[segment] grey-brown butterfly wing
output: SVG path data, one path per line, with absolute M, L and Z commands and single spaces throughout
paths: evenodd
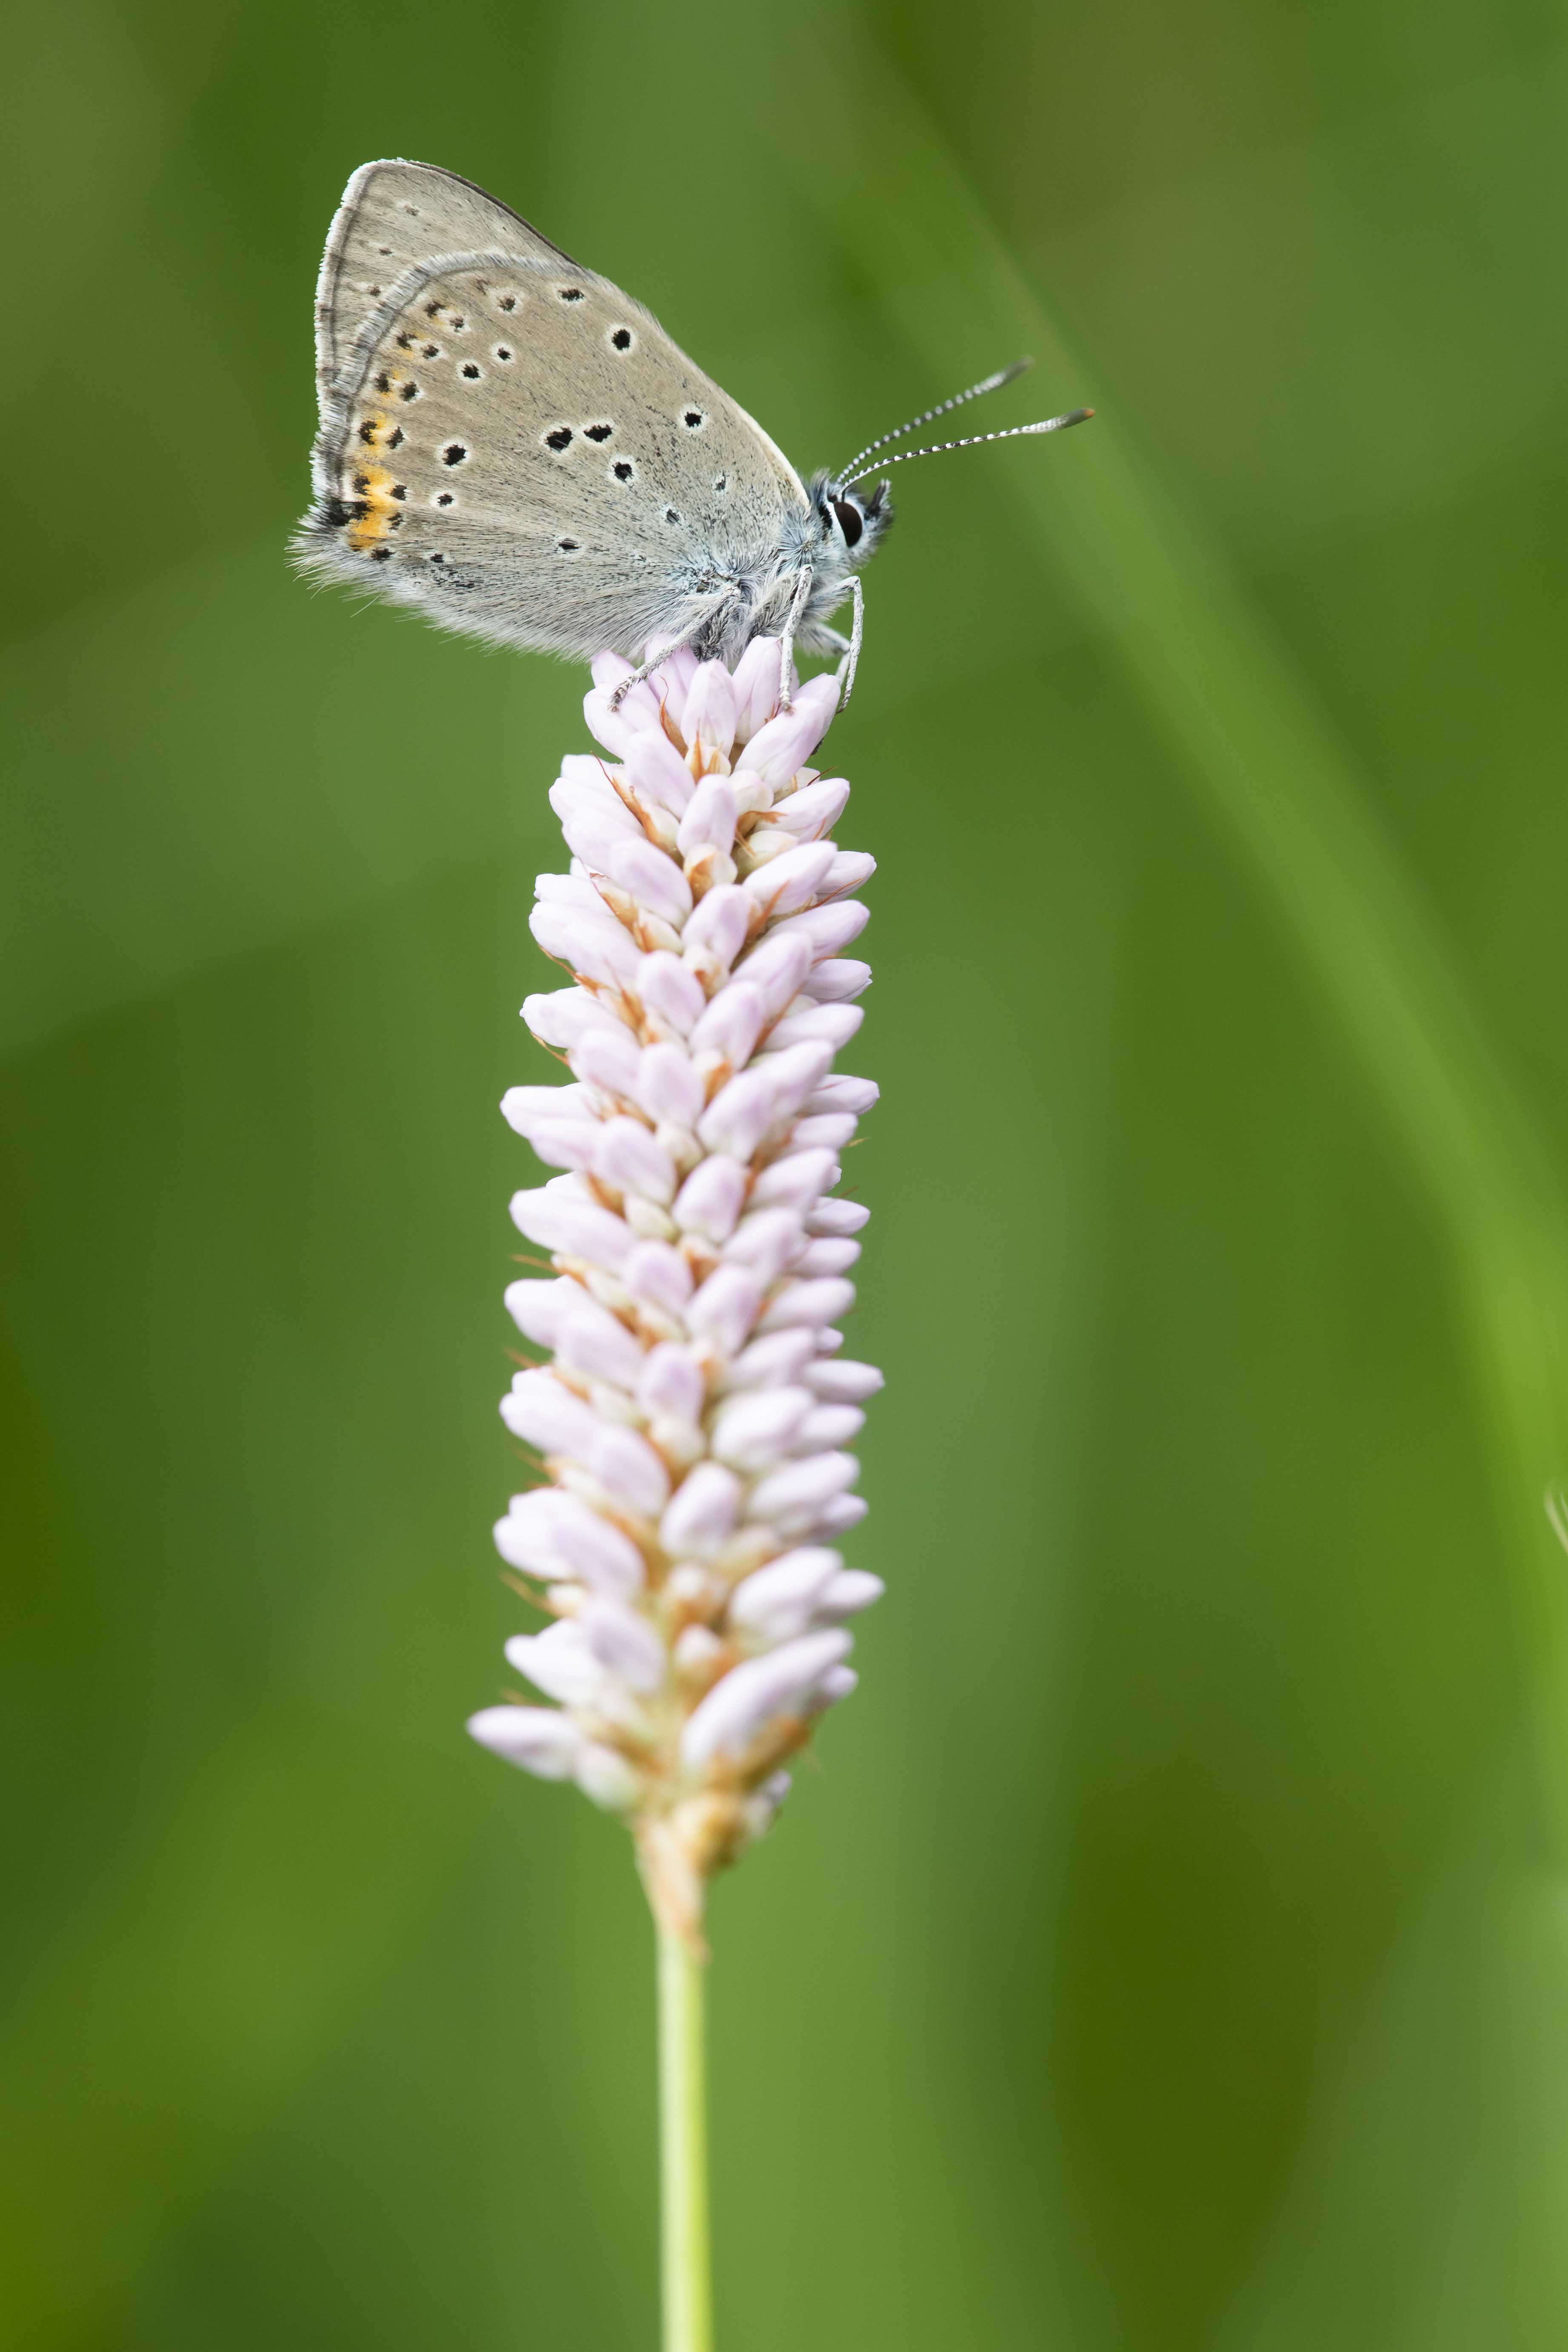
M 811 511 L 797 474 L 760 427 L 675 346 L 649 313 L 605 280 L 548 253 L 494 248 L 445 256 L 407 269 L 368 314 L 324 394 L 315 461 L 317 504 L 295 544 L 308 568 L 351 578 L 452 627 L 492 640 L 584 656 L 606 646 L 635 654 L 657 633 L 677 634 L 732 582 L 772 583 L 789 534 Z
M 412 266 L 457 253 L 500 247 L 532 258 L 570 266 L 569 258 L 504 205 L 468 181 L 439 168 L 400 159 L 365 163 L 351 177 L 331 226 L 317 286 L 316 318 L 318 384 L 323 395 L 331 388 L 366 321 L 398 278 Z

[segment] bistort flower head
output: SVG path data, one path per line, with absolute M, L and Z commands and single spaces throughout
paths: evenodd
M 531 929 L 574 985 L 527 999 L 523 1018 L 570 1066 L 572 1084 L 511 1088 L 501 1109 L 542 1161 L 566 1171 L 510 1202 L 519 1229 L 552 1259 L 554 1277 L 514 1281 L 505 1301 L 518 1327 L 551 1360 L 518 1373 L 500 1408 L 508 1426 L 542 1456 L 548 1482 L 514 1497 L 495 1542 L 555 1622 L 507 1643 L 508 1660 L 554 1706 L 501 1704 L 470 1718 L 473 1736 L 522 1769 L 576 1784 L 632 1825 L 650 1899 L 665 1926 L 698 1943 L 706 1881 L 766 1829 L 790 1785 L 784 1766 L 826 1709 L 855 1687 L 847 1622 L 881 1595 L 879 1579 L 846 1565 L 838 1543 L 864 1515 L 851 1444 L 880 1374 L 838 1353 L 865 1210 L 835 1196 L 843 1150 L 878 1089 L 831 1066 L 859 1026 L 869 967 L 846 954 L 867 920 L 856 893 L 875 864 L 830 839 L 850 789 L 808 764 L 837 706 L 834 679 L 815 677 L 779 708 L 779 641 L 755 639 L 731 670 L 679 651 L 615 701 L 630 665 L 601 655 L 584 713 L 607 757 L 568 756 L 550 795 L 572 856 L 569 873 L 540 877 Z

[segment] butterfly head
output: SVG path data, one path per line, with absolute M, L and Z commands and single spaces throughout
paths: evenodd
M 894 517 L 886 478 L 869 490 L 839 483 L 826 473 L 814 478 L 808 490 L 816 526 L 820 565 L 847 572 L 859 569 L 874 554 Z

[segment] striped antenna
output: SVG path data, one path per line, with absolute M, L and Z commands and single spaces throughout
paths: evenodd
M 1095 413 L 1092 409 L 1079 408 L 1070 413 L 1003 431 L 971 436 L 898 454 L 879 462 L 889 466 L 916 458 L 1007 438 L 1045 434 L 1065 429 L 1089 420 Z M 841 488 L 848 487 L 863 475 L 848 474 L 836 486 Z M 879 466 L 862 469 L 863 473 L 879 471 Z
M 1032 358 L 1025 356 L 874 440 L 853 457 L 842 473 L 829 478 L 842 483 L 853 478 L 853 469 L 860 467 L 865 459 L 889 443 L 973 400 L 1004 386 L 1033 365 Z

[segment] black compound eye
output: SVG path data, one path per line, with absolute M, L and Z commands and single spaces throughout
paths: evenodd
M 855 547 L 863 535 L 864 524 L 860 510 L 847 500 L 834 499 L 832 504 L 847 548 Z

